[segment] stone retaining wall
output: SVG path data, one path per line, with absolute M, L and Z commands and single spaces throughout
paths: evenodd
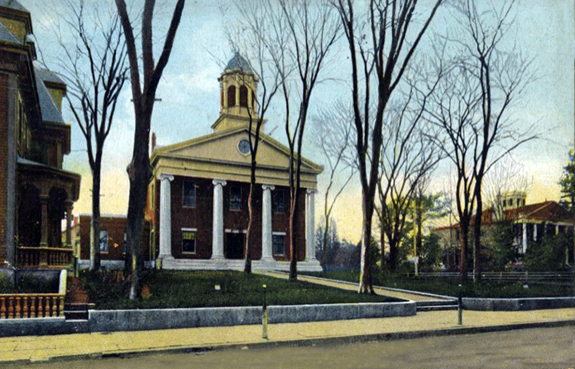
M 89 317 L 90 332 L 147 330 L 181 328 L 226 326 L 260 324 L 262 316 L 262 307 L 221 307 L 218 308 L 162 309 L 122 310 L 89 310 Z M 395 302 L 390 303 L 333 304 L 315 305 L 270 306 L 268 311 L 269 323 L 288 323 L 386 317 L 397 316 L 407 316 L 416 314 L 416 306 L 414 302 Z
M 524 298 L 508 299 L 502 298 L 498 299 L 480 298 L 463 298 L 462 301 L 464 309 L 484 311 L 519 311 L 543 309 L 567 308 L 575 306 L 575 297 L 551 297 L 549 298 Z

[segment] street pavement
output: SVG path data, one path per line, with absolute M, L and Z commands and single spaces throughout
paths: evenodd
M 290 346 L 268 347 L 261 349 L 248 349 L 242 348 L 184 353 L 162 353 L 96 360 L 73 360 L 69 361 L 27 364 L 26 368 L 35 369 L 177 369 L 192 368 L 213 369 L 217 368 L 286 369 L 300 368 L 311 369 L 341 369 L 345 368 L 362 369 L 372 368 L 389 369 L 417 368 L 434 369 L 462 368 L 469 369 L 536 369 L 545 368 L 566 369 L 575 367 L 575 326 L 529 329 L 454 336 L 428 337 L 405 340 L 326 344 L 311 346 Z
M 0 364 L 15 363 L 20 365 L 28 362 L 89 357 L 102 357 L 129 354 L 150 353 L 168 351 L 174 352 L 237 347 L 263 347 L 281 345 L 307 345 L 332 342 L 337 343 L 420 337 L 435 335 L 450 335 L 533 327 L 575 325 L 575 308 L 513 312 L 496 312 L 464 311 L 462 327 L 457 325 L 457 311 L 452 310 L 442 311 L 419 312 L 415 316 L 283 324 L 271 324 L 268 328 L 268 339 L 262 339 L 262 325 L 253 325 L 226 327 L 214 327 L 145 331 L 98 333 L 46 336 L 4 337 L 0 339 Z M 341 288 L 354 288 L 345 283 Z M 412 298 L 426 298 L 414 294 Z

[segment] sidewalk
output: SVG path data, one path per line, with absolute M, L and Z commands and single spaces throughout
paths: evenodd
M 439 311 L 418 313 L 416 316 L 387 318 L 269 325 L 269 340 L 262 339 L 262 329 L 260 325 L 125 332 L 80 334 L 67 335 L 12 337 L 0 338 L 0 363 L 21 363 L 56 359 L 96 357 L 115 355 L 165 351 L 182 351 L 250 346 L 288 344 L 301 345 L 325 342 L 343 342 L 406 338 L 411 338 L 432 335 L 458 334 L 557 325 L 575 324 L 575 308 L 517 312 L 489 312 L 463 311 L 463 326 L 457 326 L 457 311 Z
M 404 291 L 400 291 L 383 287 L 374 286 L 375 292 L 383 295 L 400 299 L 416 301 L 431 301 L 442 300 L 442 298 L 429 296 L 422 294 L 409 293 Z M 302 275 L 298 275 L 297 277 L 299 281 L 303 281 L 347 290 L 357 291 L 358 287 L 358 283 L 352 283 L 340 281 Z M 260 274 L 272 277 L 284 279 L 288 279 L 288 274 L 286 273 L 256 271 Z

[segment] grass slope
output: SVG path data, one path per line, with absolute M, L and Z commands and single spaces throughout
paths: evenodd
M 558 284 L 552 283 L 530 283 L 527 285 L 522 282 L 518 283 L 503 283 L 485 280 L 475 283 L 471 280 L 463 282 L 459 279 L 453 278 L 424 278 L 397 276 L 384 276 L 378 274 L 374 276 L 374 285 L 432 293 L 450 296 L 457 296 L 461 292 L 463 297 L 506 298 L 537 297 L 550 297 L 573 296 L 573 285 Z M 341 280 L 356 282 L 359 280 L 359 272 L 353 271 L 336 271 L 338 272 L 316 273 L 309 273 L 309 274 L 330 279 Z
M 81 282 L 89 296 L 91 302 L 95 303 L 97 309 L 161 308 L 180 308 L 230 306 L 261 306 L 263 301 L 263 285 L 267 285 L 267 305 L 325 304 L 369 302 L 382 302 L 399 301 L 385 296 L 371 295 L 360 295 L 356 293 L 299 281 L 293 282 L 260 275 L 249 275 L 239 272 L 225 272 L 148 270 L 143 272 L 142 280 L 143 290 L 143 299 L 131 302 L 128 298 L 129 281 L 119 282 L 116 273 L 106 271 L 95 273 L 84 272 L 81 276 Z M 220 285 L 220 290 L 215 290 L 215 285 Z

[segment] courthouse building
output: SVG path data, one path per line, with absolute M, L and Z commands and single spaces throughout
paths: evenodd
M 249 116 L 257 118 L 255 99 L 258 79 L 244 58 L 237 53 L 229 62 L 219 79 L 221 91 L 220 115 L 212 126 L 213 133 L 164 147 L 155 147 L 155 137 L 152 138 L 151 164 L 153 168 L 153 178 L 149 185 L 147 216 L 151 223 L 152 247 L 164 269 L 243 269 L 245 236 L 248 224 L 248 210 L 247 206 L 250 178 Z M 263 132 L 261 136 L 257 157 L 255 217 L 252 238 L 253 269 L 285 270 L 289 268 L 290 251 L 288 246 L 289 194 L 288 173 L 289 149 Z M 314 205 L 318 174 L 322 173 L 322 166 L 302 158 L 300 204 L 296 218 L 297 230 L 298 269 L 304 271 L 321 271 L 320 264 L 315 258 Z

